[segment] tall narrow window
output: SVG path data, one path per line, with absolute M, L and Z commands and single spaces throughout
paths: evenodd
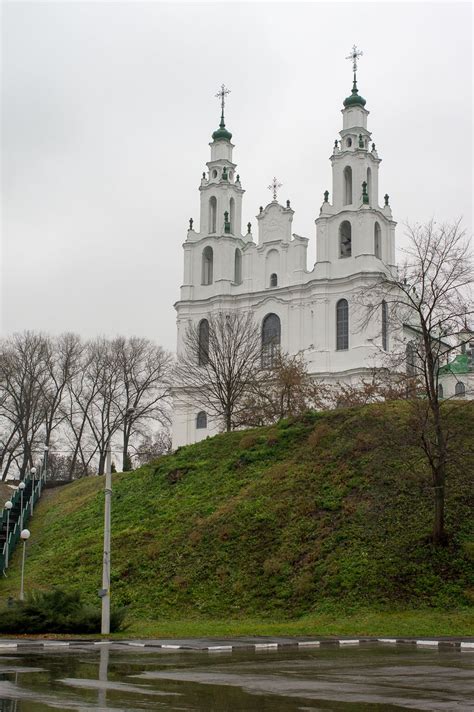
M 443 387 L 442 384 L 438 384 L 438 399 L 443 399 L 444 395 Z
M 344 205 L 352 205 L 352 170 L 350 166 L 346 166 L 343 173 L 344 183 Z
M 371 199 L 372 197 L 372 184 L 371 167 L 367 168 L 367 180 L 366 178 L 367 186 L 367 193 L 370 205 L 372 201 Z
M 276 365 L 276 360 L 279 352 L 281 340 L 281 325 L 279 317 L 275 314 L 271 313 L 264 318 L 262 326 L 262 368 L 271 368 Z
M 455 388 L 455 395 L 461 397 L 465 396 L 466 391 L 465 384 L 461 381 L 460 381 L 456 383 Z
M 416 357 L 414 344 L 411 342 L 409 342 L 406 347 L 406 370 L 407 376 L 411 377 L 415 377 L 416 367 Z
M 277 287 L 278 283 L 278 278 L 276 273 L 272 273 L 270 276 L 270 287 Z
M 198 331 L 198 338 L 199 342 L 198 347 L 198 365 L 206 365 L 209 361 L 209 323 L 207 319 L 202 319 L 199 324 Z
M 202 257 L 202 285 L 208 285 L 212 284 L 213 280 L 213 252 L 212 247 L 208 246 L 203 250 Z
M 229 216 L 230 226 L 230 230 L 231 234 L 234 234 L 234 230 L 235 228 L 234 224 L 235 216 L 235 202 L 234 198 L 231 198 L 230 201 Z
M 212 196 L 209 201 L 209 233 L 216 233 L 217 217 L 217 200 L 215 196 Z
M 347 299 L 342 299 L 337 302 L 336 309 L 336 350 L 347 350 L 349 347 L 349 311 Z
M 381 311 L 382 333 L 382 348 L 386 351 L 388 351 L 388 308 L 387 303 L 383 299 L 381 306 Z
M 339 257 L 341 258 L 350 257 L 352 253 L 352 238 L 351 223 L 348 221 L 343 221 L 339 228 Z
M 379 223 L 375 221 L 374 230 L 374 251 L 375 257 L 381 259 L 381 229 Z
M 238 284 L 242 283 L 242 254 L 239 248 L 235 250 L 234 267 L 234 282 Z
M 201 411 L 197 414 L 196 419 L 196 428 L 199 429 L 203 429 L 207 428 L 207 414 L 203 411 Z

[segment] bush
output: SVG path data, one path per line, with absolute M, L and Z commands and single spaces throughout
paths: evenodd
M 55 589 L 47 592 L 39 592 L 29 595 L 25 601 L 15 600 L 11 605 L 0 609 L 0 633 L 18 634 L 71 633 L 92 634 L 101 632 L 101 609 L 95 606 L 84 604 L 81 600 L 80 592 L 67 592 L 60 589 Z M 111 612 L 110 628 L 111 632 L 116 632 L 122 629 L 126 610 L 122 608 Z

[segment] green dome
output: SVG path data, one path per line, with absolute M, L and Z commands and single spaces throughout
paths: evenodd
M 232 135 L 225 127 L 224 119 L 222 116 L 219 128 L 212 135 L 213 140 L 216 141 L 221 140 L 225 140 L 230 142 Z
M 358 105 L 364 107 L 367 101 L 361 96 L 358 93 L 357 85 L 355 79 L 354 81 L 351 96 L 346 98 L 343 103 L 344 107 L 346 107 Z

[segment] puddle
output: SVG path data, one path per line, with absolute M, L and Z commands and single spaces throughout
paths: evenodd
M 43 652 L 19 651 L 16 655 L 0 656 L 0 712 L 45 712 L 49 710 L 132 712 L 147 710 L 178 712 L 390 712 L 397 710 L 429 710 L 465 712 L 474 710 L 473 655 L 450 651 L 425 650 L 363 646 L 357 648 L 257 653 L 248 651 L 221 654 L 217 657 L 204 652 L 171 653 L 164 651 L 123 650 L 118 646 L 84 646 L 79 649 L 47 649 Z

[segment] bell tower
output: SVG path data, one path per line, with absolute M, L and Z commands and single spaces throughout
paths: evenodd
M 208 171 L 203 173 L 199 190 L 201 194 L 200 207 L 200 236 L 219 236 L 228 234 L 240 237 L 241 231 L 242 197 L 244 192 L 240 183 L 240 177 L 236 172 L 236 165 L 232 160 L 232 154 L 234 146 L 231 142 L 232 134 L 226 129 L 224 116 L 225 96 L 231 92 L 223 85 L 216 95 L 221 101 L 221 117 L 219 127 L 212 135 L 211 150 L 211 160 L 207 162 Z
M 381 162 L 367 126 L 369 111 L 365 108 L 366 100 L 359 94 L 357 84 L 357 63 L 362 54 L 354 45 L 348 59 L 352 60 L 353 78 L 352 92 L 343 102 L 343 126 L 335 143 L 330 159 L 332 167 L 332 203 L 329 199 L 329 191 L 325 192 L 319 216 L 317 220 L 317 263 L 332 263 L 331 274 L 344 276 L 365 269 L 380 269 L 382 262 L 386 267 L 395 265 L 395 227 L 389 202 L 389 196 L 385 194 L 383 207 L 379 206 L 379 167 Z

